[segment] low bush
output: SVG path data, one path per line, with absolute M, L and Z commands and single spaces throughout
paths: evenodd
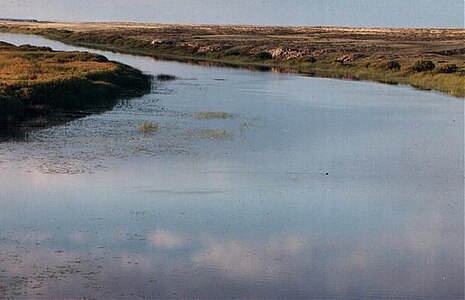
M 255 56 L 260 59 L 263 60 L 268 60 L 272 59 L 272 54 L 269 52 L 258 52 Z
M 401 69 L 401 65 L 399 61 L 393 60 L 392 61 L 388 61 L 386 64 L 387 69 L 392 70 L 399 70 Z
M 447 74 L 456 73 L 458 69 L 457 65 L 455 64 L 446 64 L 448 65 L 441 66 L 438 71 L 439 73 L 443 73 Z
M 315 63 L 317 61 L 316 58 L 315 58 L 311 56 L 307 56 L 309 57 L 304 57 L 303 60 L 303 62 L 311 63 Z
M 412 71 L 417 72 L 425 72 L 434 70 L 436 66 L 435 65 L 432 61 L 426 60 L 422 60 L 415 62 L 413 66 L 412 67 Z
M 225 54 L 227 56 L 239 56 L 244 54 L 243 52 L 237 49 L 230 49 L 232 50 L 228 50 Z

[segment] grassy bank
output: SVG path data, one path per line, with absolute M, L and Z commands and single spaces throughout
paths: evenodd
M 125 65 L 109 61 L 105 57 L 93 54 L 80 52 L 58 52 L 46 47 L 18 46 L 0 42 L 0 123 L 17 124 L 30 118 L 45 116 L 51 113 L 64 110 L 75 111 L 92 107 L 106 106 L 123 95 L 140 94 L 150 88 L 150 78 L 139 71 Z
M 271 69 L 276 71 L 299 72 L 314 76 L 366 80 L 392 84 L 406 84 L 420 89 L 440 91 L 458 97 L 465 97 L 465 47 L 462 42 L 465 37 L 465 30 L 419 29 L 370 29 L 303 27 L 208 26 L 204 25 L 123 24 L 115 23 L 34 23 L 24 24 L 0 23 L 0 31 L 35 34 L 74 45 L 175 60 L 225 64 L 231 66 Z

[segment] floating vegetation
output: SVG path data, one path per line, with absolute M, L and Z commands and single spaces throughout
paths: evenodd
M 162 81 L 169 81 L 176 80 L 177 78 L 176 76 L 168 74 L 162 74 L 164 73 L 160 74 L 159 74 L 156 76 L 157 80 Z
M 209 139 L 213 139 L 211 140 L 218 139 L 227 139 L 231 137 L 232 136 L 229 132 L 225 130 L 213 129 L 205 129 L 200 131 L 199 137 Z
M 152 122 L 146 121 L 145 121 L 140 124 L 139 123 L 138 130 L 141 132 L 146 134 L 149 133 L 154 133 L 158 131 L 158 125 Z
M 197 119 L 229 119 L 233 117 L 233 114 L 224 112 L 199 112 L 193 114 L 193 117 Z

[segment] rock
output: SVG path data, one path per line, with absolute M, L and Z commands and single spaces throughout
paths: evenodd
M 197 53 L 205 53 L 218 52 L 222 50 L 223 50 L 223 46 L 220 44 L 212 44 L 214 45 L 203 46 L 198 48 Z
M 310 53 L 309 49 L 303 48 L 277 48 L 275 49 L 270 51 L 271 54 L 273 59 L 289 60 L 298 58 L 309 55 Z
M 171 45 L 175 43 L 175 41 L 171 40 L 152 40 L 151 44 L 154 45 L 158 44 L 163 45 Z
M 336 59 L 336 62 L 341 63 L 353 62 L 354 61 L 365 57 L 365 55 L 358 53 L 353 53 L 349 54 L 346 54 Z

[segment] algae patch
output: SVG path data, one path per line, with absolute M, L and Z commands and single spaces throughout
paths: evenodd
M 192 116 L 197 119 L 229 119 L 233 118 L 233 114 L 225 112 L 196 112 L 198 113 L 194 113 Z
M 146 134 L 150 133 L 154 133 L 158 131 L 158 125 L 152 122 L 145 121 L 140 124 L 139 123 L 138 129 L 141 133 L 145 133 Z
M 214 129 L 204 129 L 200 131 L 199 130 L 198 137 L 201 138 L 214 140 L 219 139 L 228 139 L 232 137 L 231 133 L 226 130 Z

